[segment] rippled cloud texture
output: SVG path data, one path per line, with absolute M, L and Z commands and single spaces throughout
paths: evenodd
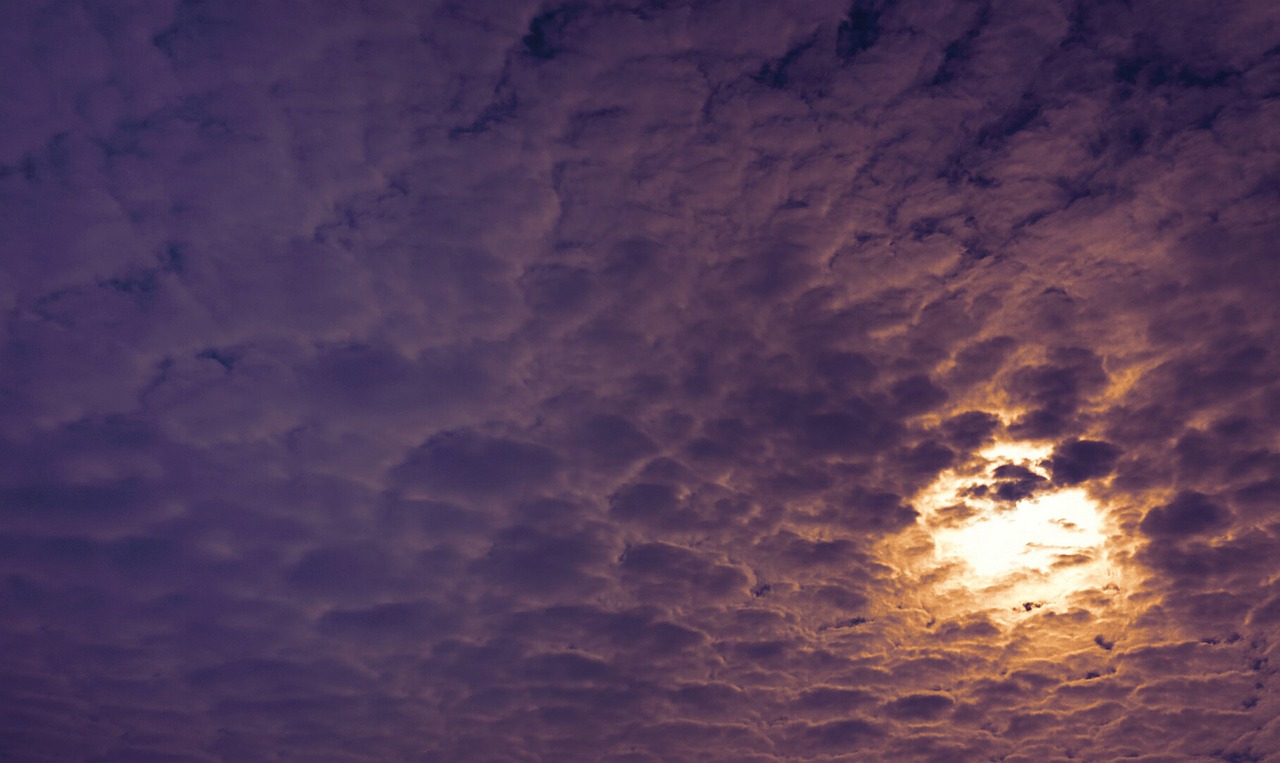
M 1280 762 L 1280 702 L 1275 693 L 1280 596 L 1280 5 L 1266 0 L 666 0 L 545 4 L 515 0 L 18 0 L 0 10 L 0 518 L 0 757 L 8 761 L 731 761 Z M 1046 443 L 1046 477 L 1009 465 L 995 489 L 1011 499 L 1055 486 L 1083 487 L 1106 508 L 1123 582 L 1093 592 L 1102 604 L 948 613 L 924 596 L 884 544 L 919 524 L 921 491 L 998 440 Z

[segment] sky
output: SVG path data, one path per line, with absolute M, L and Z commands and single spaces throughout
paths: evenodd
M 1017 762 L 1280 763 L 1280 85 L 1280 4 L 1266 0 L 603 0 L 13 0 L 0 6 L 0 755 L 13 763 L 222 761 L 562 763 Z

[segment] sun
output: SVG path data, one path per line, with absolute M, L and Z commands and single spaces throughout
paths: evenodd
M 1052 450 L 1052 443 L 1003 442 L 982 450 L 974 464 L 946 471 L 916 497 L 921 519 L 911 537 L 897 548 L 895 554 L 927 591 L 928 608 L 950 614 L 978 611 L 1017 613 L 1043 608 L 1065 608 L 1117 586 L 1117 573 L 1108 550 L 1114 531 L 1105 509 L 1082 488 L 1055 486 L 1044 464 Z

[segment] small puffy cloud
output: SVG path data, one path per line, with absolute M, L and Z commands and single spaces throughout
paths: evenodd
M 507 493 L 520 488 L 538 487 L 553 480 L 561 465 L 561 459 L 548 448 L 532 443 L 501 437 L 489 437 L 473 431 L 464 430 L 444 432 L 433 436 L 409 454 L 408 458 L 394 470 L 397 482 L 407 489 L 434 493 L 472 495 Z
M 1121 454 L 1119 448 L 1105 441 L 1072 439 L 1057 445 L 1049 459 L 1049 468 L 1054 482 L 1066 486 L 1076 485 L 1087 480 L 1106 476 L 1112 471 Z
M 1151 509 L 1144 517 L 1140 526 L 1143 532 L 1155 539 L 1174 539 L 1202 534 L 1221 526 L 1229 519 L 1229 513 L 1217 503 L 1204 494 L 1193 491 L 1182 491 L 1168 503 Z
M 907 695 L 894 700 L 885 706 L 885 712 L 891 717 L 902 720 L 913 721 L 935 721 L 954 706 L 954 700 L 945 694 L 935 693 L 917 693 Z

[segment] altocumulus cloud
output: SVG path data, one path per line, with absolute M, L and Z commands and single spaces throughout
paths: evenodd
M 30 0 L 0 12 L 0 306 L 0 757 L 14 761 L 842 761 L 1280 761 L 1280 722 L 1272 666 L 1280 611 L 1278 524 L 1280 271 L 1280 6 L 1270 2 L 896 0 L 601 2 Z M 1000 466 L 989 487 L 1006 505 L 1067 487 L 1103 503 L 1126 566 L 1124 617 L 1015 600 L 1016 618 L 935 612 L 883 553 L 881 541 L 918 526 L 925 489 L 946 469 L 971 470 L 986 447 L 1016 439 L 1046 445 L 1044 463 Z

